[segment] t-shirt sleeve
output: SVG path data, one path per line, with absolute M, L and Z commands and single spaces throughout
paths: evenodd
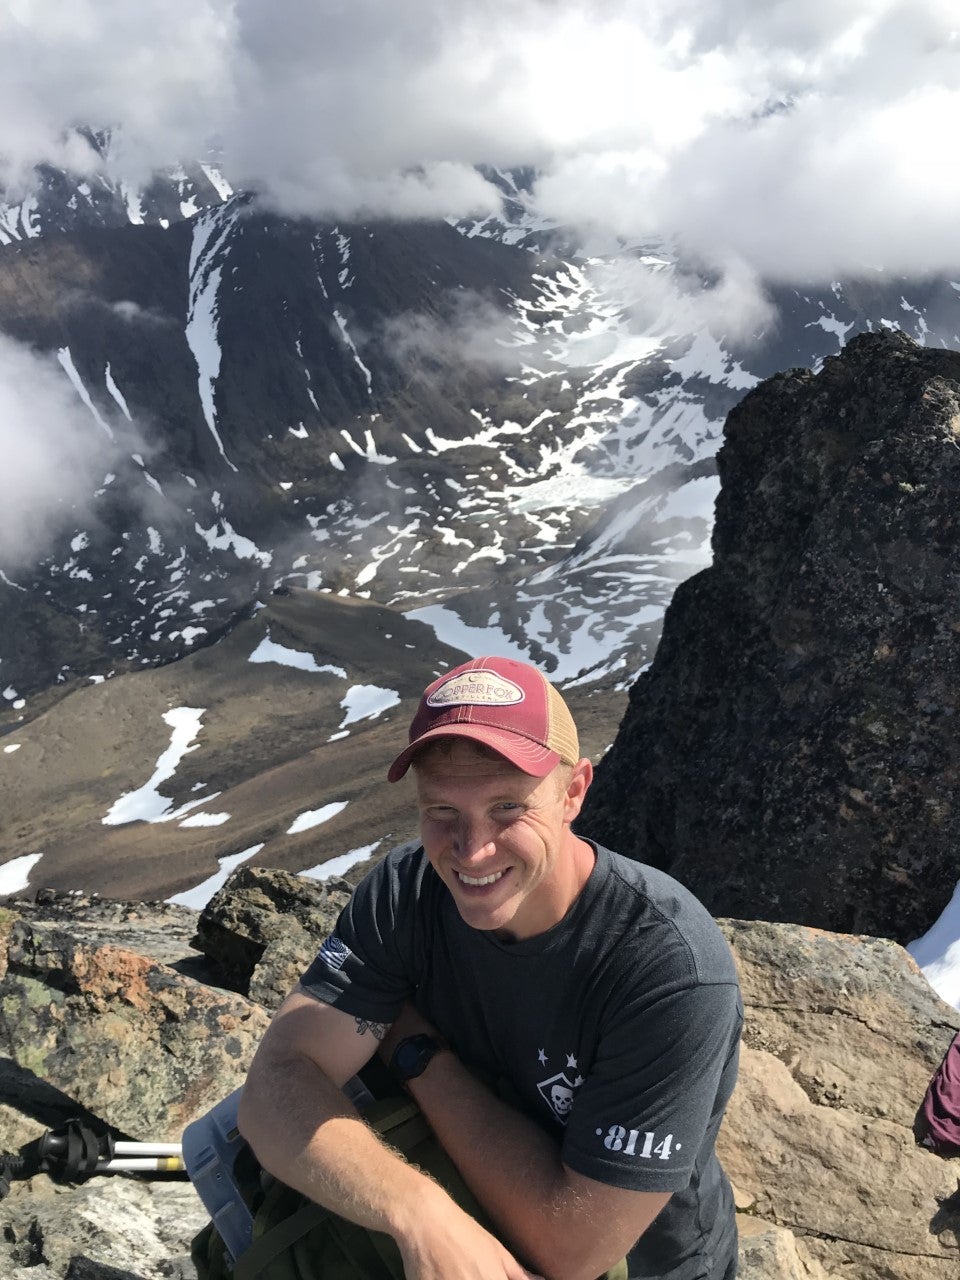
M 299 982 L 305 992 L 355 1017 L 390 1024 L 416 988 L 416 902 L 422 871 L 414 852 L 404 847 L 386 856 L 357 886 L 335 925 Z
M 662 993 L 653 1004 L 627 1002 L 613 1011 L 587 1077 L 576 1097 L 562 1146 L 562 1159 L 571 1169 L 602 1182 L 640 1191 L 678 1191 L 688 1185 L 709 1128 L 716 1126 L 735 1079 L 742 1013 L 739 989 L 735 982 L 679 985 Z

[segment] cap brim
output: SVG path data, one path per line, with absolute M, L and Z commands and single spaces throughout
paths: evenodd
M 388 782 L 397 782 L 405 775 L 417 751 L 426 743 L 441 738 L 460 737 L 486 745 L 522 771 L 534 777 L 544 778 L 562 761 L 559 754 L 520 735 L 481 724 L 466 723 L 458 725 L 444 725 L 428 731 L 411 743 L 395 758 L 387 773 Z

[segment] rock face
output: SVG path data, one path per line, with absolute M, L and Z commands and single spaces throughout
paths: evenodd
M 960 1015 L 939 1001 L 905 950 L 886 940 L 830 934 L 797 926 L 725 920 L 723 927 L 737 959 L 746 1012 L 740 1079 L 720 1134 L 719 1155 L 736 1189 L 744 1247 L 772 1268 L 756 1275 L 847 1276 L 863 1280 L 948 1280 L 960 1270 L 960 1203 L 955 1166 L 915 1145 L 912 1126 L 921 1098 L 960 1021 Z M 770 1233 L 771 1223 L 792 1233 L 794 1240 Z
M 722 920 L 740 971 L 746 1014 L 741 1076 L 720 1136 L 720 1155 L 735 1185 L 741 1238 L 741 1280 L 953 1280 L 960 1267 L 960 1200 L 956 1165 L 914 1145 L 912 1123 L 927 1083 L 960 1023 L 960 1015 L 937 999 L 906 951 L 881 939 L 830 934 L 794 925 Z M 0 1059 L 0 1144 L 11 1150 L 63 1122 L 68 1106 L 91 1122 L 147 1139 L 178 1135 L 186 1111 L 209 1108 L 236 1086 L 268 1017 L 257 1004 L 200 983 L 171 966 L 97 940 L 133 934 L 145 949 L 173 957 L 182 950 L 183 920 L 169 908 L 62 900 L 4 919 L 6 971 L 0 982 L 5 1059 Z M 188 1243 L 206 1217 L 192 1189 L 185 1182 L 106 1174 L 70 1188 L 39 1174 L 0 1202 L 0 1276 L 13 1280 L 192 1280 Z M 344 888 L 326 889 L 281 873 L 244 871 L 229 880 L 202 924 L 207 963 L 243 984 L 259 971 L 270 1000 L 298 948 L 309 958 Z M 237 1054 L 225 1047 L 236 1032 L 218 1025 L 226 1018 L 246 1026 Z M 291 918 L 290 952 L 277 946 Z M 198 1080 L 187 1109 L 183 1104 L 191 1074 Z M 276 970 L 264 963 L 271 949 L 281 960 Z M 134 1068 L 118 1066 L 118 1044 Z
M 715 914 L 795 922 L 906 941 L 923 933 L 949 900 L 957 876 L 956 850 L 960 833 L 960 762 L 956 722 L 960 668 L 960 582 L 956 554 L 960 515 L 960 354 L 919 347 L 901 334 L 887 332 L 857 337 L 818 373 L 795 369 L 762 383 L 730 413 L 718 462 L 722 483 L 713 538 L 714 564 L 677 588 L 653 665 L 636 683 L 615 744 L 601 765 L 580 826 L 617 850 L 667 870 L 689 885 Z

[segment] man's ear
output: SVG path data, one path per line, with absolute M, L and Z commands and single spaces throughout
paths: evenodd
M 574 767 L 564 794 L 564 821 L 569 823 L 573 822 L 580 812 L 586 793 L 593 779 L 593 769 L 590 760 L 586 758 L 581 758 Z

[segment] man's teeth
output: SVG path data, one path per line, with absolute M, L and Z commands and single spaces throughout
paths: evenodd
M 502 877 L 506 872 L 501 871 L 484 877 L 470 877 L 462 873 L 458 872 L 458 877 L 462 883 L 472 886 L 483 886 L 494 883 Z

